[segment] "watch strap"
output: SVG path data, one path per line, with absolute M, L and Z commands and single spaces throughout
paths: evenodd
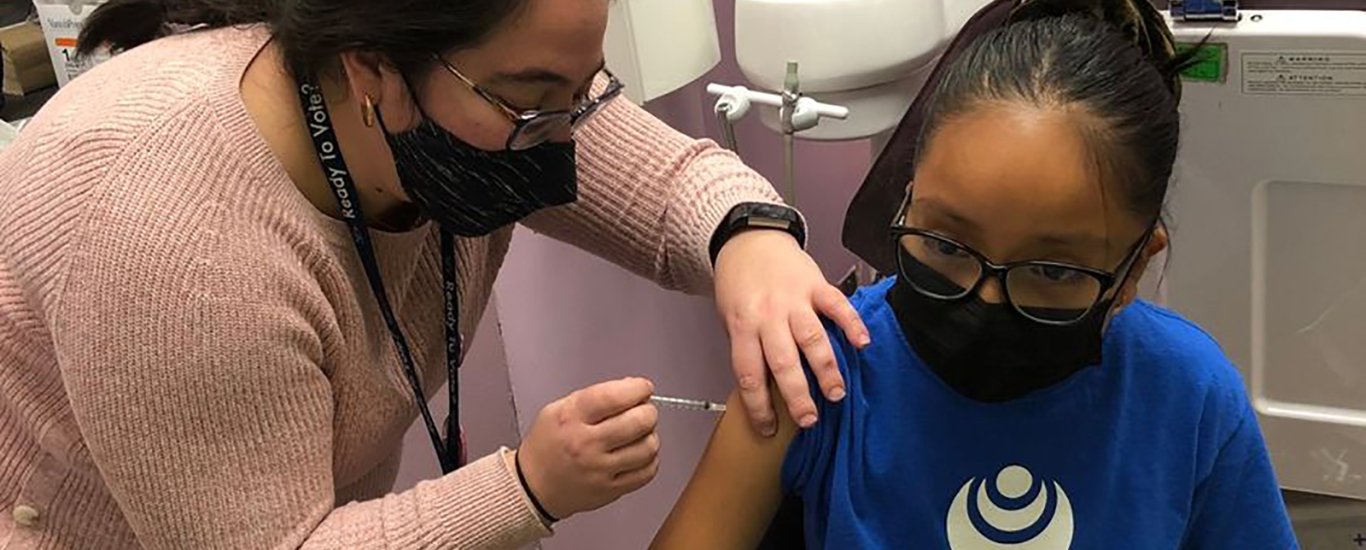
M 794 209 L 785 205 L 752 202 L 740 204 L 731 209 L 713 234 L 709 246 L 710 259 L 714 266 L 722 248 L 735 235 L 751 229 L 769 229 L 783 231 L 793 236 L 804 249 L 806 242 L 806 227 L 802 216 Z

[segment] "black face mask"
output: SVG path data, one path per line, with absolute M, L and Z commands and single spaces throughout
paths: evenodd
M 909 343 L 935 374 L 962 395 L 978 401 L 999 402 L 1014 399 L 1058 383 L 1086 367 L 1100 364 L 1103 328 L 1114 298 L 1098 303 L 1081 321 L 1065 326 L 1046 325 L 1026 318 L 1009 305 L 985 303 L 975 294 L 955 302 L 927 297 L 899 279 L 890 291 L 887 298 Z
M 447 231 L 465 237 L 479 237 L 516 222 L 540 209 L 572 203 L 577 197 L 575 143 L 544 143 L 523 151 L 485 151 L 466 143 L 434 122 L 424 114 L 416 129 L 397 134 L 385 133 L 403 189 L 426 216 L 434 220 Z

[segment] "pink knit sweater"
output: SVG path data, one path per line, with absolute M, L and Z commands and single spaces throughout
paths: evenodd
M 0 546 L 105 548 L 430 547 L 486 548 L 522 545 L 548 534 L 500 456 L 483 457 L 458 472 L 392 495 L 404 431 L 414 422 L 416 411 L 345 225 L 318 212 L 288 179 L 251 122 L 238 93 L 243 70 L 269 37 L 263 28 L 214 30 L 167 38 L 125 53 L 70 84 L 0 157 L 0 503 L 8 516 L 0 522 Z M 595 253 L 670 288 L 699 292 L 711 286 L 707 239 L 729 208 L 741 202 L 777 200 L 767 182 L 710 141 L 690 140 L 623 100 L 615 103 L 579 135 L 580 198 L 575 205 L 539 214 L 526 225 Z M 376 233 L 377 252 L 396 312 L 410 341 L 429 395 L 444 381 L 439 262 L 432 226 L 401 234 Z M 458 240 L 462 328 L 477 326 L 512 233 L 506 228 L 486 238 Z

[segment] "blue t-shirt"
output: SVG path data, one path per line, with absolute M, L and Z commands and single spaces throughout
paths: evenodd
M 1207 333 L 1169 311 L 1139 301 L 1114 317 L 1104 337 L 1102 365 L 1086 368 L 1057 385 L 1008 402 L 990 404 L 969 400 L 949 388 L 912 352 L 885 297 L 892 278 L 858 292 L 851 300 L 871 332 L 873 345 L 858 352 L 835 330 L 829 330 L 847 386 L 847 398 L 835 405 L 820 399 L 820 423 L 794 438 L 781 474 L 784 492 L 798 495 L 804 503 L 805 537 L 809 548 L 914 548 L 1050 550 L 1079 549 L 1288 549 L 1297 547 L 1259 428 L 1236 370 Z

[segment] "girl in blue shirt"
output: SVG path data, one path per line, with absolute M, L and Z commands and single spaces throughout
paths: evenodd
M 1178 145 L 1181 59 L 1161 15 L 1145 0 L 1032 0 L 1019 5 L 1006 25 L 979 38 L 952 64 L 940 84 L 917 152 L 915 177 L 891 234 L 898 260 L 898 275 L 857 293 L 851 300 L 870 329 L 873 343 L 860 351 L 831 328 L 848 395 L 837 404 L 820 400 L 820 423 L 800 432 L 789 419 L 774 438 L 757 437 L 738 413 L 724 416 L 690 484 L 655 540 L 655 548 L 753 548 L 759 544 L 784 494 L 801 498 L 808 548 L 924 548 L 1025 550 L 1226 548 L 1282 550 L 1296 545 L 1258 425 L 1238 373 L 1207 333 L 1173 313 L 1134 298 L 1147 262 L 1168 244 L 1160 218 Z

